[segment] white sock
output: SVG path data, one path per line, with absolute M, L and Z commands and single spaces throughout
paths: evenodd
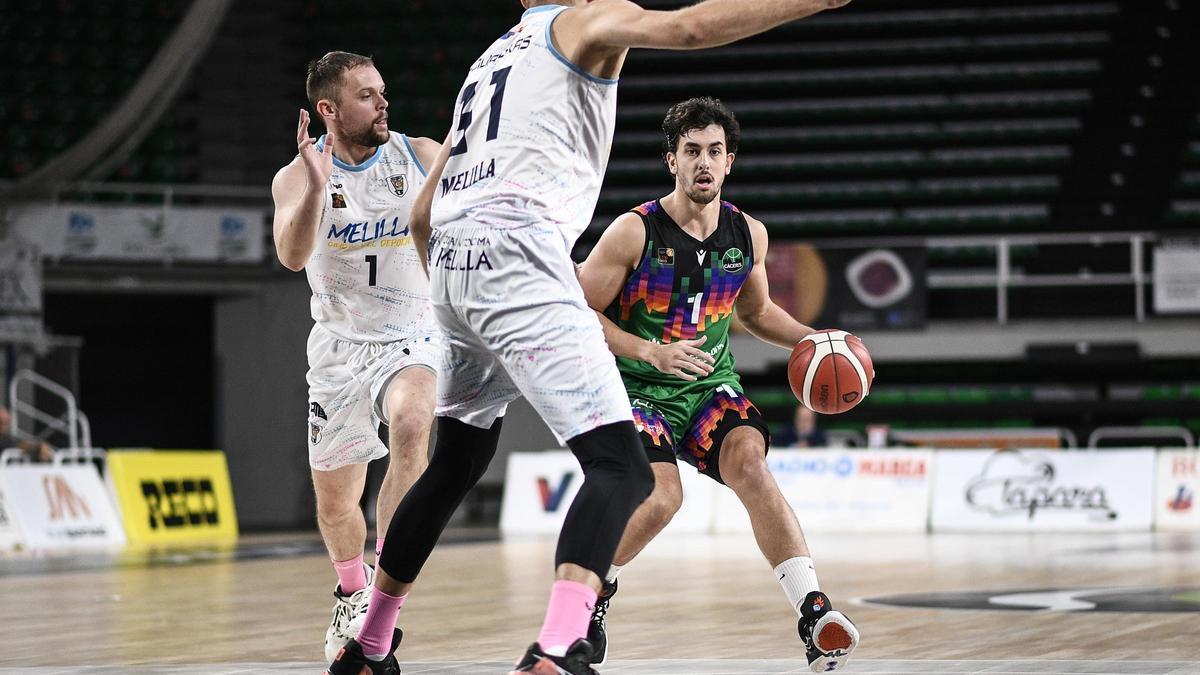
M 794 557 L 783 562 L 774 568 L 774 572 L 791 604 L 799 617 L 803 618 L 801 607 L 808 593 L 819 590 L 819 586 L 815 572 L 814 563 L 810 557 Z
M 605 581 L 609 583 L 615 582 L 623 568 L 623 566 L 612 564 L 609 569 L 605 577 Z

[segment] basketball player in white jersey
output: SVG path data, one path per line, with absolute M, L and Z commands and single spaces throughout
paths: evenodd
M 580 461 L 585 479 L 565 518 L 555 558 L 555 578 L 542 631 L 515 667 L 513 673 L 591 675 L 592 646 L 584 639 L 599 590 L 629 517 L 653 488 L 653 476 L 633 423 L 629 402 L 596 314 L 588 307 L 568 253 L 590 221 L 606 169 L 615 121 L 617 78 L 630 47 L 696 49 L 726 44 L 850 0 L 708 0 L 677 11 L 648 11 L 627 0 L 522 0 L 527 9 L 518 23 L 498 38 L 470 68 L 455 105 L 451 130 L 413 210 L 412 223 L 420 254 L 427 236 L 431 298 L 449 350 L 438 384 L 438 441 L 428 469 L 401 502 L 388 530 L 365 626 L 328 670 L 331 675 L 400 672 L 386 644 L 396 617 L 376 610 L 386 601 L 399 608 L 452 513 L 492 459 L 507 403 L 523 394 Z
M 318 140 L 308 137 L 309 114 L 301 109 L 297 135 L 298 156 L 278 172 L 271 187 L 275 203 L 274 236 L 279 260 L 292 271 L 305 270 L 313 293 L 310 305 L 314 326 L 308 339 L 308 450 L 317 505 L 318 524 L 338 577 L 335 606 L 325 644 L 326 658 L 332 660 L 365 618 L 373 569 L 364 564 L 365 520 L 359 505 L 365 483 L 367 463 L 390 453 L 389 465 L 377 499 L 377 532 L 385 532 L 397 504 L 426 466 L 438 368 L 444 347 L 429 306 L 428 282 L 412 243 L 408 220 L 413 200 L 439 147 L 435 140 L 408 137 L 389 129 L 385 84 L 369 57 L 333 51 L 309 65 L 306 85 L 309 101 L 329 132 Z M 378 437 L 378 422 L 387 423 L 389 443 L 385 446 Z

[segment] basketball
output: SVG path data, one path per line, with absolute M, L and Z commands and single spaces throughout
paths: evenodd
M 817 331 L 801 340 L 793 349 L 788 362 L 788 378 L 793 393 L 805 407 L 822 414 L 837 414 L 849 411 L 861 402 L 869 393 L 874 376 L 873 363 L 869 352 L 859 338 L 845 331 L 834 329 Z

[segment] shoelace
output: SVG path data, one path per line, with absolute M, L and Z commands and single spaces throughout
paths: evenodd
M 606 598 L 596 603 L 591 620 L 594 623 L 599 623 L 603 621 L 605 617 L 607 609 L 609 605 L 609 600 Z

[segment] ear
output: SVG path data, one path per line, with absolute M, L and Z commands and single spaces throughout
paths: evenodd
M 677 155 L 673 152 L 669 152 L 666 156 L 666 162 L 669 170 L 672 176 L 677 175 L 678 168 L 677 163 Z
M 726 157 L 726 161 L 725 174 L 728 175 L 731 173 L 732 167 L 736 157 L 734 153 L 727 153 Z
M 322 99 L 317 102 L 316 111 L 324 120 L 328 121 L 336 118 L 337 114 L 337 104 L 328 99 Z

